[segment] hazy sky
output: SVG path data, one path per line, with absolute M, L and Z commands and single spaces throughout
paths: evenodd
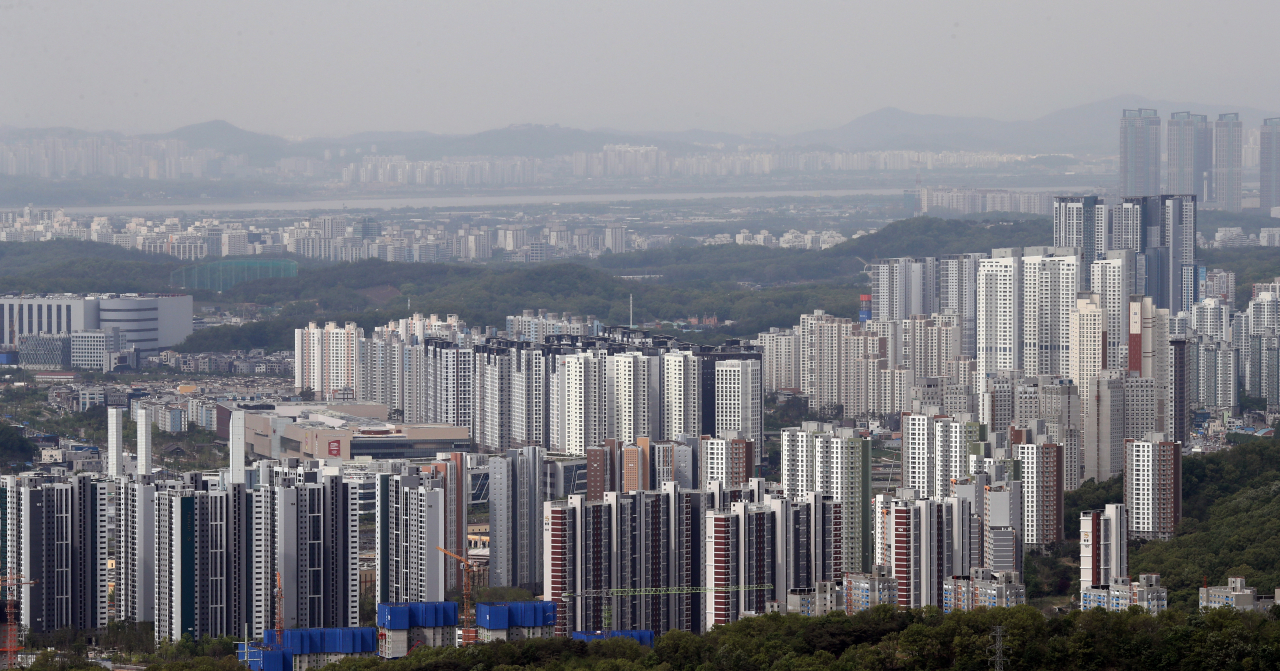
M 1280 109 L 1274 42 L 1280 2 L 1086 0 L 1069 2 L 951 0 L 815 2 L 541 0 L 517 2 L 274 2 L 266 0 L 65 2 L 0 0 L 2 125 L 156 132 L 219 118 L 248 129 L 290 136 L 335 135 L 367 130 L 421 130 L 462 133 L 527 122 L 638 130 L 709 130 L 785 132 L 832 127 L 887 105 L 915 112 L 1021 119 L 1125 93 L 1168 99 Z

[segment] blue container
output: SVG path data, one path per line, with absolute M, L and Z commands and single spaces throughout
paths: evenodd
M 655 640 L 655 632 L 651 630 L 613 630 L 609 631 L 602 631 L 590 632 L 586 631 L 576 632 L 572 632 L 572 640 L 588 641 L 601 640 L 618 637 L 625 637 L 634 639 L 640 644 L 652 648 Z

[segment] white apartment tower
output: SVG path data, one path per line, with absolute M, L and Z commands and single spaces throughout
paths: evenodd
M 760 333 L 755 342 L 763 351 L 762 362 L 763 386 L 766 393 L 788 388 L 799 388 L 797 374 L 799 350 L 797 344 L 797 337 L 791 329 L 779 329 L 773 326 L 770 331 Z
M 118 478 L 124 475 L 123 430 L 123 408 L 109 407 L 107 411 L 108 427 L 108 442 L 106 475 L 110 478 Z
M 763 446 L 763 400 L 761 396 L 761 361 L 748 359 L 715 360 L 715 431 L 718 438 L 729 438 L 738 433 L 758 446 Z
M 655 435 L 660 414 L 660 368 L 659 357 L 638 352 L 627 352 L 608 355 L 605 368 L 607 383 L 607 422 L 605 438 L 614 438 L 626 444 L 634 443 L 638 437 Z
M 1126 321 L 1130 298 L 1135 293 L 1133 252 L 1127 250 L 1108 251 L 1105 259 L 1095 261 L 1089 266 L 1091 291 L 1098 295 L 1101 307 L 1106 316 L 1107 346 L 1106 368 L 1124 368 L 1127 363 L 1128 343 Z
M 700 435 L 700 399 L 698 382 L 700 378 L 701 363 L 697 356 L 689 352 L 680 351 L 661 354 L 661 392 L 662 396 L 661 417 L 661 433 L 658 440 L 671 440 L 680 435 Z
M 295 387 L 300 390 L 311 389 L 319 400 L 334 400 L 349 392 L 353 396 L 361 387 L 361 343 L 364 336 L 363 330 L 352 321 L 341 327 L 335 322 L 329 322 L 320 328 L 313 321 L 308 327 L 295 330 Z
M 1107 211 L 1102 201 L 1096 197 L 1055 197 L 1053 208 L 1053 230 L 1055 247 L 1069 247 L 1081 249 L 1082 263 L 1086 266 L 1096 260 L 1103 258 L 1103 254 L 1109 249 L 1108 242 Z
M 978 373 L 983 374 L 1004 370 L 1022 369 L 1022 361 L 1022 260 L 1019 250 L 994 250 L 1003 253 L 979 262 L 976 286 L 976 354 Z
M 1027 375 L 1058 375 L 1065 372 L 1070 358 L 1070 315 L 1080 288 L 1079 256 L 1032 256 L 1022 258 L 1022 304 L 1023 310 L 1022 367 Z
M 937 302 L 937 260 L 932 257 L 915 258 L 894 258 L 878 260 L 870 265 L 872 289 L 872 319 L 880 321 L 903 320 L 915 314 L 930 314 L 938 311 Z
M 988 257 L 987 253 L 966 253 L 941 256 L 938 260 L 938 313 L 958 316 L 962 337 L 960 353 L 965 356 L 975 357 L 976 319 L 977 315 L 976 286 L 978 266 L 980 261 Z

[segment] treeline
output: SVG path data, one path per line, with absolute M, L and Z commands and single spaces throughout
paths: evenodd
M 883 606 L 850 616 L 838 612 L 818 618 L 774 614 L 744 619 L 701 636 L 673 631 L 660 636 L 651 650 L 623 637 L 587 643 L 559 638 L 487 643 L 463 648 L 417 648 L 406 658 L 388 661 L 374 657 L 350 658 L 326 667 L 333 671 L 753 671 L 969 670 L 988 669 L 997 652 L 1005 659 L 1004 668 L 1014 670 L 1178 670 L 1275 669 L 1280 662 L 1280 623 L 1268 615 L 1221 610 L 1192 614 L 1170 611 L 1155 618 L 1135 608 L 1119 614 L 1097 610 L 1047 618 L 1030 606 L 943 614 L 935 608 L 905 612 Z M 149 671 L 232 671 L 230 658 L 163 663 L 150 666 Z M 1001 645 L 997 647 L 992 633 L 1002 627 Z
M 1252 285 L 1261 282 L 1274 282 L 1276 277 L 1280 277 L 1280 248 L 1270 247 L 1247 247 L 1249 248 L 1197 249 L 1198 263 L 1210 269 L 1220 268 L 1236 273 L 1236 309 L 1245 309 L 1252 295 Z
M 255 348 L 284 349 L 293 348 L 293 329 L 305 326 L 308 321 L 355 321 L 366 329 L 418 312 L 425 314 L 458 314 L 470 325 L 504 328 L 506 316 L 537 308 L 580 315 L 594 315 L 607 325 L 629 324 L 632 299 L 636 323 L 655 320 L 677 320 L 714 315 L 737 323 L 714 332 L 721 336 L 747 337 L 773 326 L 792 326 L 800 314 L 822 308 L 835 315 L 856 317 L 866 285 L 839 283 L 782 286 L 755 290 L 731 282 L 667 284 L 621 280 L 598 270 L 571 263 L 482 267 L 392 263 L 368 260 L 335 269 L 332 275 L 321 271 L 294 278 L 256 282 L 243 289 L 247 298 L 258 292 L 258 302 L 293 302 L 282 311 L 282 317 L 237 327 L 216 327 L 197 331 L 178 349 L 189 352 Z M 385 309 L 367 310 L 371 303 L 355 291 L 372 282 L 398 285 L 402 295 L 392 299 Z
M 9 292 L 24 293 L 163 292 L 168 290 L 170 271 L 187 264 L 171 256 L 152 254 L 96 242 L 64 239 L 29 243 L 0 242 L 0 294 Z
M 0 467 L 20 467 L 24 464 L 35 460 L 36 446 L 32 441 L 23 436 L 22 429 L 6 424 L 0 424 Z
M 807 251 L 735 244 L 662 249 L 602 256 L 594 262 L 601 268 L 618 275 L 663 275 L 664 281 L 721 281 L 726 280 L 765 283 L 816 281 L 855 277 L 862 273 L 866 263 L 878 258 L 909 256 L 930 256 L 966 252 L 988 252 L 993 248 L 1052 244 L 1052 226 L 1047 220 L 1038 217 L 1007 224 L 994 224 L 983 221 L 959 220 L 919 217 L 889 224 L 869 235 L 821 251 Z

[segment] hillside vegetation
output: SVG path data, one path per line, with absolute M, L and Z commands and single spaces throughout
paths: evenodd
M 1280 584 L 1280 440 L 1262 439 L 1242 444 L 1228 450 L 1183 460 L 1183 519 L 1172 541 L 1145 543 L 1130 554 L 1130 574 L 1159 573 L 1163 584 L 1170 588 L 1170 605 L 1193 609 L 1198 602 L 1198 589 L 1206 581 L 1221 586 L 1229 576 L 1242 576 L 1262 594 L 1272 594 Z
M 488 643 L 462 648 L 418 648 L 404 659 L 350 658 L 325 668 L 335 671 L 747 671 L 974 670 L 991 668 L 993 627 L 1002 626 L 1005 668 L 1062 671 L 1106 669 L 1125 670 L 1177 670 L 1274 669 L 1280 657 L 1280 622 L 1262 615 L 1217 611 L 1200 616 L 1171 612 L 1157 618 L 1133 610 L 1123 613 L 1088 612 L 1047 619 L 1029 606 L 943 615 L 939 610 L 901 611 L 885 606 L 849 617 L 840 612 L 817 618 L 774 614 L 744 619 L 703 636 L 673 631 L 660 637 L 652 650 L 623 638 L 587 643 L 560 638 Z M 148 671 L 234 671 L 234 661 L 206 659 L 151 665 Z
M 459 314 L 469 325 L 505 327 L 505 317 L 532 308 L 594 316 L 609 325 L 629 323 L 629 299 L 633 297 L 636 323 L 715 315 L 738 323 L 715 332 L 722 336 L 749 336 L 773 326 L 792 326 L 800 313 L 819 309 L 845 316 L 856 316 L 864 285 L 833 283 L 785 286 L 753 290 L 731 282 L 667 284 L 620 280 L 599 270 L 572 263 L 541 264 L 530 266 L 475 266 L 432 264 L 403 264 L 368 260 L 294 278 L 257 281 L 231 290 L 240 299 L 263 303 L 288 303 L 281 318 L 235 327 L 219 327 L 198 331 L 182 344 L 181 351 L 217 351 L 253 347 L 284 349 L 293 348 L 292 329 L 305 326 L 308 321 L 355 321 L 367 329 L 414 313 Z M 396 286 L 403 294 L 378 310 L 356 290 L 385 284 Z
M 31 243 L 0 242 L 0 293 L 116 292 L 120 293 L 167 291 L 170 271 L 187 264 L 171 256 L 150 254 L 113 245 L 84 241 L 65 239 Z
M 1052 244 L 1052 225 L 1040 218 L 1005 224 L 921 217 L 892 223 L 869 235 L 820 251 L 807 251 L 755 246 L 721 245 L 666 249 L 601 256 L 596 262 L 598 267 L 618 275 L 663 275 L 664 281 L 711 281 L 726 280 L 765 283 L 815 281 L 852 277 L 862 273 L 866 263 L 881 257 L 930 256 L 967 252 L 988 252 L 993 248 Z

